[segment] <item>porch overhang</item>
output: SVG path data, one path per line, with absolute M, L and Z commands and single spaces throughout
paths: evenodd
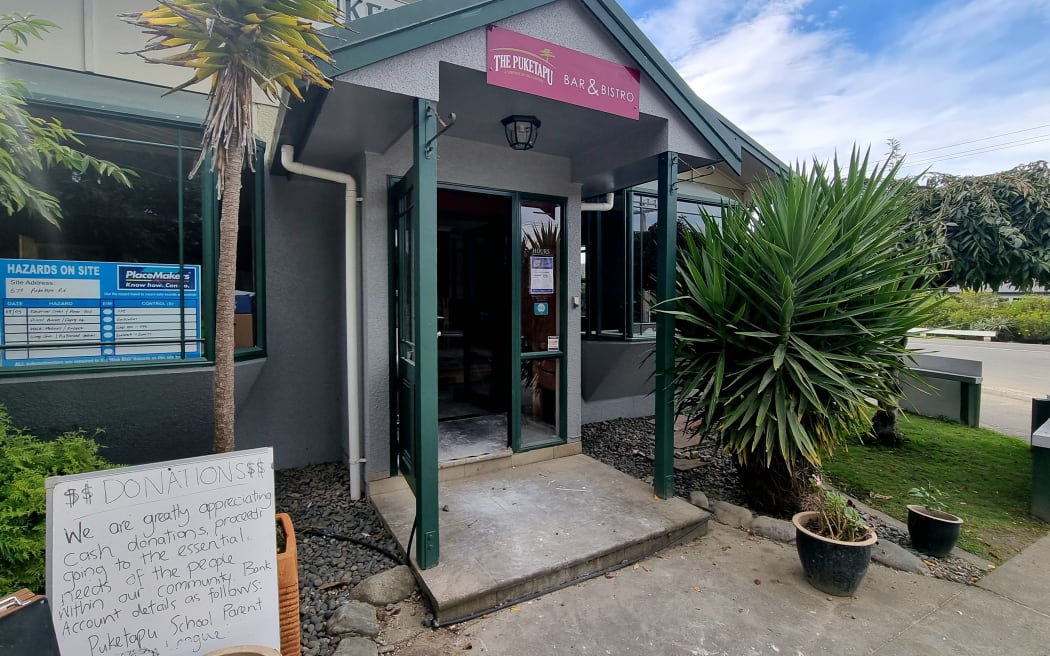
M 553 3 L 559 0 L 419 0 L 396 11 L 384 12 L 354 21 L 352 30 L 333 28 L 327 31 L 334 62 L 324 70 L 331 78 L 337 79 L 385 60 Z M 689 86 L 614 0 L 580 0 L 580 2 L 628 55 L 643 74 L 677 110 L 685 121 L 709 146 L 710 152 L 693 154 L 691 162 L 696 167 L 720 161 L 727 171 L 750 181 L 785 171 L 787 167 L 767 150 L 697 96 Z M 326 103 L 337 93 L 312 88 L 306 90 L 306 106 L 294 112 L 282 112 L 280 141 L 296 146 L 297 152 L 303 152 Z M 626 170 L 622 175 L 613 175 L 605 182 L 583 180 L 584 193 L 604 193 L 597 190 L 633 178 Z M 677 147 L 676 151 L 688 158 L 688 151 Z M 651 155 L 669 150 L 665 145 Z

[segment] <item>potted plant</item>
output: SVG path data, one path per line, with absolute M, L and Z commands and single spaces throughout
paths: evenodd
M 913 547 L 920 552 L 937 557 L 947 556 L 951 552 L 958 540 L 963 522 L 961 518 L 947 512 L 947 505 L 937 498 L 942 493 L 936 488 L 917 487 L 909 490 L 908 495 L 922 499 L 923 504 L 908 504 L 908 530 Z
M 290 516 L 286 513 L 276 513 L 278 599 L 279 607 L 279 621 L 281 648 L 283 656 L 299 656 L 301 652 L 299 601 L 299 584 L 296 542 L 294 529 Z
M 818 510 L 801 512 L 794 515 L 792 521 L 796 529 L 796 548 L 808 582 L 820 591 L 837 596 L 850 596 L 858 589 L 868 569 L 872 548 L 877 540 L 876 532 L 866 524 L 858 511 L 843 495 L 823 489 L 819 475 L 814 475 L 812 479 L 819 501 Z

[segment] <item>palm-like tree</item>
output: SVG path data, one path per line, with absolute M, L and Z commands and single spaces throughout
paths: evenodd
M 279 101 L 283 91 L 302 101 L 298 84 L 307 83 L 330 89 L 330 83 L 314 62 L 314 58 L 331 59 L 315 25 L 339 25 L 343 16 L 331 0 L 158 0 L 158 6 L 150 11 L 121 15 L 122 20 L 141 28 L 153 38 L 137 54 L 149 62 L 194 68 L 193 75 L 169 93 L 210 79 L 210 103 L 205 122 L 202 153 L 190 176 L 194 175 L 208 156 L 216 173 L 221 204 L 215 343 L 215 452 L 225 452 L 234 449 L 234 295 L 241 174 L 246 160 L 251 168 L 254 164 L 253 87 L 257 87 L 271 100 Z M 152 53 L 176 49 L 174 53 L 161 56 Z

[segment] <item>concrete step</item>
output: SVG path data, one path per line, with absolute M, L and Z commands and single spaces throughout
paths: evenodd
M 681 499 L 660 500 L 655 498 L 649 485 L 581 454 L 526 464 L 441 482 L 439 488 L 441 555 L 437 566 L 422 571 L 412 563 L 424 593 L 429 598 L 438 622 L 445 623 L 544 593 L 651 555 L 671 544 L 705 534 L 710 515 Z M 407 546 L 414 516 L 414 498 L 407 486 L 371 494 L 374 504 L 403 549 Z

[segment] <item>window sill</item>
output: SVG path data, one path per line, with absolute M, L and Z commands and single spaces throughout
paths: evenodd
M 89 365 L 49 365 L 0 368 L 0 379 L 18 379 L 30 377 L 71 376 L 86 374 L 141 373 L 160 373 L 166 370 L 196 369 L 214 367 L 214 361 L 202 358 L 190 360 L 174 360 L 147 362 L 136 362 Z M 260 347 L 239 348 L 235 352 L 235 362 L 258 360 L 266 357 L 266 351 Z
M 580 338 L 584 341 L 603 342 L 638 343 L 651 343 L 656 341 L 656 335 L 649 336 L 627 337 L 620 335 L 590 335 L 582 334 Z

